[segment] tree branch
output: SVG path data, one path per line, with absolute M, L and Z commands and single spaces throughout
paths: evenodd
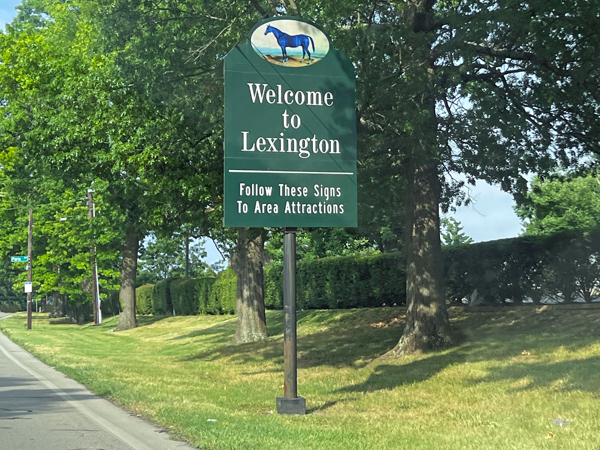
M 474 47 L 477 53 L 481 55 L 494 57 L 495 58 L 508 59 L 522 61 L 528 61 L 533 62 L 551 71 L 551 72 L 561 76 L 570 76 L 571 73 L 558 67 L 553 64 L 545 57 L 535 53 L 515 50 L 501 49 L 497 49 L 472 42 L 466 42 L 466 44 Z

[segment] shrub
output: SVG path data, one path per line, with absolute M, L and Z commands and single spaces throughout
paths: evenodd
M 589 301 L 600 294 L 600 230 L 573 230 L 546 236 L 527 236 L 445 248 L 444 251 L 446 278 L 449 299 L 460 302 L 463 297 L 469 298 L 476 288 L 478 293 L 487 303 L 520 302 L 528 298 L 537 303 L 544 298 L 554 298 L 563 301 L 583 300 Z
M 211 314 L 235 314 L 235 310 L 237 297 L 237 278 L 233 269 L 230 268 L 220 273 L 215 280 L 209 295 L 206 309 L 206 313 Z
M 172 300 L 174 314 L 179 315 L 194 315 L 198 313 L 198 302 L 194 294 L 195 279 L 183 278 L 181 279 L 177 279 L 172 281 L 169 286 L 171 302 Z
M 136 288 L 136 313 L 142 315 L 147 315 L 152 313 L 152 294 L 153 284 L 147 284 Z
M 172 314 L 173 306 L 170 295 L 170 284 L 176 278 L 166 278 L 168 279 L 161 280 L 154 284 L 151 295 L 152 303 L 152 313 L 158 315 Z
M 399 253 L 377 255 L 332 257 L 299 262 L 296 271 L 296 300 L 298 309 L 338 309 L 368 307 L 405 303 L 405 276 Z M 281 264 L 272 264 L 265 272 L 265 305 L 269 308 L 283 308 L 283 269 Z
M 209 313 L 210 298 L 212 290 L 217 278 L 211 277 L 209 278 L 201 278 L 196 280 L 195 289 L 195 298 L 197 299 L 198 309 L 198 314 L 207 314 Z
M 469 298 L 476 288 L 486 303 L 521 302 L 527 298 L 539 303 L 547 295 L 567 301 L 582 300 L 589 301 L 600 294 L 600 230 L 565 232 L 550 236 L 531 236 L 447 247 L 443 250 L 448 300 L 460 303 L 464 297 Z M 296 297 L 298 309 L 336 309 L 374 307 L 385 305 L 398 305 L 406 303 L 404 262 L 399 252 L 385 254 L 333 257 L 298 262 L 296 273 Z M 237 294 L 237 279 L 233 269 L 227 269 L 215 278 L 166 280 L 156 283 L 152 289 L 152 307 L 155 314 L 171 312 L 173 303 L 177 314 L 235 314 Z M 283 268 L 279 262 L 264 268 L 265 307 L 280 310 L 283 306 Z
M 19 309 L 18 305 L 14 304 L 10 304 L 3 302 L 4 303 L 0 303 L 0 311 L 6 313 L 15 313 L 19 311 Z
M 209 297 L 212 287 L 215 282 L 215 278 L 200 278 L 198 279 L 177 279 L 170 283 L 170 292 L 174 310 L 177 315 L 189 315 L 215 313 L 209 310 Z

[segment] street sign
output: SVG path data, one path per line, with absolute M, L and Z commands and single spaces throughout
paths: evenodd
M 28 257 L 26 256 L 11 256 L 11 262 L 26 262 L 28 261 Z
M 27 293 L 32 293 L 32 282 L 25 282 L 24 285 L 24 292 Z
M 225 122 L 224 225 L 234 227 L 246 226 L 255 227 L 356 227 L 357 221 L 355 76 L 353 64 L 343 53 L 333 48 L 331 40 L 316 24 L 297 18 L 266 19 L 256 25 L 245 42 L 236 46 L 225 58 Z

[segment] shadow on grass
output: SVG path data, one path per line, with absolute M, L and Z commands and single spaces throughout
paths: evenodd
M 213 325 L 197 330 L 176 336 L 168 340 L 171 341 L 177 341 L 187 339 L 191 339 L 210 336 L 212 335 L 221 336 L 223 343 L 232 337 L 235 332 L 236 326 L 236 322 L 232 316 L 232 319 L 217 323 Z
M 425 381 L 431 378 L 452 364 L 464 363 L 470 353 L 470 345 L 466 344 L 465 345 L 442 353 L 437 353 L 421 359 L 402 364 L 402 359 L 397 360 L 400 364 L 381 364 L 377 365 L 371 374 L 364 382 L 342 388 L 337 391 L 343 393 L 354 392 L 367 393 L 382 390 L 388 390 L 405 385 L 409 385 Z
M 486 376 L 472 380 L 467 384 L 473 384 L 504 381 L 513 381 L 528 380 L 525 385 L 514 388 L 510 391 L 516 392 L 539 388 L 555 388 L 565 391 L 584 391 L 600 396 L 600 386 L 598 382 L 598 373 L 600 373 L 600 356 L 595 356 L 590 358 L 570 360 L 557 362 L 515 363 L 509 366 L 497 368 Z
M 139 326 L 147 326 L 166 319 L 172 316 L 154 315 L 152 316 L 137 316 L 138 327 Z
M 203 346 L 210 348 L 207 352 L 220 348 L 226 345 L 228 341 L 232 338 L 235 332 L 236 324 L 236 320 L 225 320 L 227 321 L 217 323 L 207 327 L 187 333 L 175 336 L 166 341 L 179 342 L 183 340 L 188 341 L 186 342 L 178 344 L 185 346 L 190 345 L 194 345 L 196 340 L 200 340 Z M 189 357 L 182 358 L 181 361 L 192 361 L 199 358 Z
M 346 403 L 356 401 L 358 397 L 346 397 L 348 398 L 343 398 L 333 401 L 327 401 L 321 405 L 306 409 L 306 414 L 314 414 L 319 412 L 324 411 L 334 406 L 339 403 Z
M 415 360 L 396 359 L 382 362 L 364 382 L 342 388 L 338 392 L 368 392 L 391 389 L 404 385 L 422 382 L 435 376 L 451 365 L 469 363 L 489 362 L 486 376 L 463 381 L 466 387 L 481 383 L 527 380 L 526 384 L 514 389 L 516 391 L 555 386 L 563 390 L 582 390 L 595 394 L 600 393 L 600 386 L 597 382 L 597 375 L 600 371 L 600 356 L 595 355 L 588 358 L 570 359 L 566 355 L 558 362 L 538 361 L 532 358 L 548 359 L 559 349 L 569 354 L 575 354 L 598 340 L 583 323 L 592 323 L 598 319 L 577 315 L 567 317 L 554 314 L 534 312 L 527 314 L 499 314 L 495 317 L 486 317 L 476 314 L 468 314 L 453 323 L 454 331 L 462 337 L 462 342 L 452 348 L 424 355 Z
M 374 328 L 381 320 L 376 313 L 368 312 L 371 317 L 366 320 L 358 313 L 357 320 L 353 320 L 352 314 L 337 321 L 333 318 L 337 313 L 333 311 L 298 311 L 298 325 L 300 334 L 298 338 L 298 368 L 303 369 L 318 366 L 351 367 L 357 368 L 365 365 L 391 348 L 398 339 L 403 323 L 399 322 L 390 327 Z M 185 361 L 200 360 L 212 361 L 224 358 L 236 364 L 247 364 L 258 363 L 270 360 L 278 364 L 283 363 L 283 313 L 278 311 L 269 313 L 268 327 L 271 337 L 259 342 L 235 345 L 228 345 L 202 352 L 184 359 Z M 175 338 L 198 337 L 218 333 L 223 337 L 227 335 L 231 339 L 235 331 L 235 323 L 230 323 L 227 329 L 218 330 L 217 326 L 191 333 Z M 302 325 L 314 327 L 321 324 L 321 330 L 307 334 L 302 333 Z M 374 332 L 378 335 L 374 339 Z
M 536 355 L 551 354 L 561 347 L 575 353 L 595 340 L 590 335 L 590 326 L 600 320 L 600 313 L 592 318 L 587 312 L 574 314 L 541 309 L 506 310 L 501 308 L 493 312 L 480 312 L 453 310 L 451 320 L 459 341 L 455 347 L 407 359 L 382 360 L 365 382 L 343 388 L 339 392 L 371 392 L 421 382 L 434 377 L 450 365 L 469 363 L 490 362 L 490 375 L 477 380 L 465 380 L 465 384 L 497 381 L 503 379 L 516 380 L 528 377 L 533 379 L 524 389 L 550 385 L 566 378 L 570 386 L 596 393 L 599 389 L 592 381 L 600 368 L 600 361 L 595 357 L 572 362 L 566 361 L 554 364 L 521 362 L 518 358 L 525 349 Z M 349 311 L 298 311 L 298 368 L 305 369 L 322 366 L 359 369 L 386 353 L 398 342 L 404 328 L 404 309 L 380 309 Z M 234 320 L 221 323 L 172 339 L 210 338 L 211 349 L 185 357 L 182 361 L 204 360 L 209 361 L 223 360 L 236 365 L 248 364 L 246 373 L 263 373 L 278 370 L 271 367 L 263 368 L 266 361 L 279 366 L 283 361 L 283 312 L 271 310 L 268 314 L 268 327 L 271 337 L 261 342 L 237 345 L 225 345 L 233 336 L 236 324 Z

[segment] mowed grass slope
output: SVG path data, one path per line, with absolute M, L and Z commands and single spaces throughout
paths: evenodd
M 237 322 L 232 316 L 140 317 L 140 328 L 112 334 L 117 319 L 108 319 L 103 326 L 50 325 L 46 320 L 34 321 L 34 330 L 26 331 L 24 314 L 0 321 L 2 331 L 41 359 L 90 387 L 94 391 L 167 428 L 203 449 L 523 449 L 600 449 L 600 308 L 526 307 L 470 310 L 451 308 L 451 319 L 460 341 L 454 348 L 395 360 L 376 359 L 394 346 L 404 329 L 404 308 L 298 312 L 299 394 L 307 398 L 307 416 L 279 416 L 275 409 L 275 397 L 283 395 L 282 312 L 269 311 L 267 317 L 271 337 L 263 343 L 229 346 Z M 557 426 L 554 419 L 568 420 L 567 426 Z

